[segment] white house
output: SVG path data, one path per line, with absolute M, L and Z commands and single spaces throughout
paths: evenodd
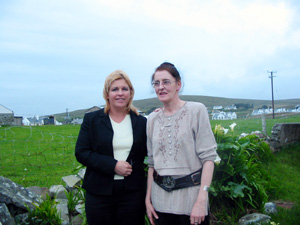
M 275 109 L 274 113 L 275 112 L 276 113 L 280 113 L 288 111 L 284 108 L 278 108 L 280 109 Z
M 253 110 L 251 114 L 252 115 L 257 115 L 268 114 L 272 113 L 272 108 L 267 108 L 269 109 L 263 109 Z
M 227 118 L 232 120 L 233 119 L 237 119 L 237 114 L 234 112 L 228 112 L 226 116 L 227 116 Z
M 219 110 L 223 108 L 222 106 L 213 106 L 214 111 L 215 110 Z
M 236 110 L 237 109 L 235 105 L 230 105 L 232 106 L 227 106 L 223 109 L 228 110 Z
M 23 117 L 22 123 L 24 124 L 22 125 L 28 126 L 32 125 L 31 124 L 29 120 L 25 117 Z
M 225 120 L 225 116 L 226 117 L 224 112 L 220 112 L 218 113 L 212 113 L 212 120 Z
M 237 114 L 234 112 L 226 112 L 220 111 L 222 112 L 213 112 L 212 115 L 212 120 L 230 120 L 237 119 Z
M 77 124 L 82 124 L 83 120 L 82 118 L 77 118 L 75 119 L 70 123 L 74 125 Z

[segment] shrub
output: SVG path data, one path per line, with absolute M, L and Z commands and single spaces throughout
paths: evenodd
M 226 129 L 220 126 L 216 126 L 213 131 L 218 144 L 218 153 L 222 161 L 215 167 L 214 178 L 210 190 L 213 197 L 211 199 L 211 210 L 214 215 L 215 216 L 224 221 L 234 221 L 242 215 L 252 211 L 263 211 L 264 204 L 268 199 L 268 192 L 272 190 L 273 188 L 271 179 L 267 172 L 262 166 L 262 162 L 267 163 L 273 156 L 270 150 L 269 145 L 255 135 L 249 135 L 243 138 L 225 133 Z

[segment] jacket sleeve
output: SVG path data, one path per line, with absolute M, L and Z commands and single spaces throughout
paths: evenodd
M 115 173 L 114 169 L 117 162 L 114 158 L 108 155 L 101 154 L 99 151 L 94 151 L 96 150 L 92 147 L 94 143 L 91 143 L 95 140 L 92 138 L 92 128 L 91 130 L 92 122 L 93 120 L 89 114 L 86 114 L 83 121 L 78 137 L 76 144 L 75 150 L 75 154 L 77 161 L 81 163 L 83 165 L 97 172 L 98 173 L 110 175 L 114 175 Z
M 153 121 L 151 116 L 149 116 L 147 120 L 146 132 L 147 138 L 147 157 L 148 155 L 147 159 L 148 167 L 152 168 L 153 167 L 154 167 L 153 153 L 152 144 L 152 134 L 153 136 L 152 131 Z

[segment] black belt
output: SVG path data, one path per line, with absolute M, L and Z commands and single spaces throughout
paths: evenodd
M 176 179 L 171 176 L 161 176 L 156 172 L 158 171 L 154 170 L 153 175 L 154 180 L 160 187 L 169 192 L 175 190 L 192 186 L 195 186 L 200 185 L 201 181 L 201 175 L 202 169 L 199 169 L 199 170 L 192 173 L 183 177 L 179 178 Z

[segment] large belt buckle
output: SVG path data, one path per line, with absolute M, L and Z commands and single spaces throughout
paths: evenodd
M 197 177 L 193 177 L 198 175 L 201 173 L 197 172 L 199 173 L 196 173 L 192 175 L 191 174 L 192 181 L 194 184 L 195 185 L 201 184 L 199 183 L 201 182 L 199 178 L 197 182 Z
M 173 177 L 169 176 L 164 176 L 162 180 L 162 184 L 167 188 L 171 189 L 175 187 L 175 179 Z

